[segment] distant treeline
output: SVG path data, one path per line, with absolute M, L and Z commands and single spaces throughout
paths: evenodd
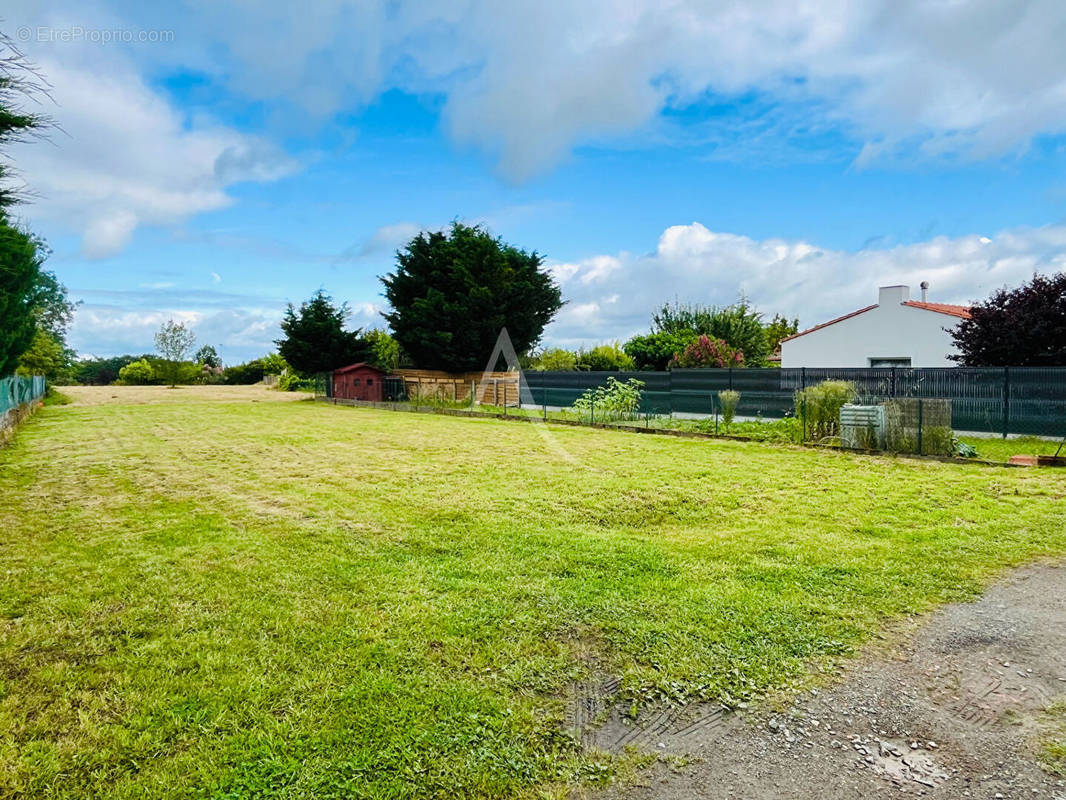
M 74 384 L 89 385 L 108 385 L 116 383 L 155 384 L 165 383 L 161 376 L 164 360 L 153 354 L 144 354 L 85 359 L 73 363 L 69 378 Z M 210 383 L 236 385 L 254 384 L 262 381 L 266 375 L 282 375 L 289 367 L 282 358 L 274 353 L 245 363 L 218 369 L 193 361 L 182 362 L 178 374 L 178 384 Z M 147 370 L 140 368 L 142 363 L 148 366 Z M 125 368 L 135 365 L 131 370 Z

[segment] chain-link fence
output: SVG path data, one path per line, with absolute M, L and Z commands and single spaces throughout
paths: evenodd
M 35 376 L 27 378 L 18 376 L 0 379 L 0 415 L 4 415 L 9 411 L 17 408 L 22 405 L 40 399 L 45 393 L 45 380 L 43 376 Z

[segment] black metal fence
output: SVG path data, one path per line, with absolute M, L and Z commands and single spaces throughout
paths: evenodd
M 854 382 L 861 397 L 876 398 L 913 397 L 951 400 L 952 426 L 956 431 L 1066 436 L 1066 367 L 953 368 L 797 368 L 677 369 L 665 372 L 524 372 L 524 378 L 536 403 L 556 407 L 568 407 L 587 390 L 603 385 L 609 376 L 624 381 L 632 377 L 645 382 L 640 412 L 660 415 L 676 413 L 714 414 L 718 391 L 730 389 L 741 392 L 737 415 L 743 417 L 781 418 L 795 413 L 795 393 L 828 379 Z

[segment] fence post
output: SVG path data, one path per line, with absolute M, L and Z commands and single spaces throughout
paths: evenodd
M 1004 366 L 1003 397 L 1003 410 L 1002 433 L 1002 438 L 1008 438 L 1010 417 L 1010 370 L 1008 366 Z
M 590 424 L 595 424 L 594 413 L 594 400 L 590 400 Z
M 543 413 L 543 417 L 546 422 L 547 419 L 547 409 L 546 411 L 547 403 L 547 394 L 548 390 L 545 385 L 542 389 L 542 399 Z
M 728 374 L 729 382 L 729 390 L 733 390 L 733 368 L 729 366 L 728 370 L 729 376 Z
M 672 419 L 673 411 L 673 393 L 672 380 L 673 370 L 667 367 L 667 392 L 669 415 Z
M 801 367 L 801 390 L 805 390 L 806 386 L 806 367 Z
M 918 425 L 917 448 L 919 456 L 923 454 L 923 400 L 918 397 Z
M 469 404 L 472 409 L 475 404 L 476 382 L 472 380 L 470 385 Z

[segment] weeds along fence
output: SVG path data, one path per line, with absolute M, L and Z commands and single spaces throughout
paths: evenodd
M 16 376 L 11 377 L 0 379 L 0 435 L 15 426 L 32 408 L 32 404 L 42 398 L 45 393 L 45 379 L 41 375 L 27 378 Z
M 664 372 L 524 372 L 524 379 L 536 404 L 551 407 L 569 407 L 586 391 L 605 384 L 608 376 L 623 381 L 633 378 L 645 382 L 639 413 L 656 415 L 683 414 L 712 415 L 721 410 L 717 394 L 725 389 L 741 393 L 736 416 L 778 419 L 795 414 L 795 393 L 826 380 L 850 381 L 857 387 L 860 397 L 881 401 L 898 398 L 940 399 L 950 401 L 952 428 L 957 431 L 1052 436 L 1066 436 L 1066 367 L 940 368 L 888 368 L 789 368 L 677 369 Z

